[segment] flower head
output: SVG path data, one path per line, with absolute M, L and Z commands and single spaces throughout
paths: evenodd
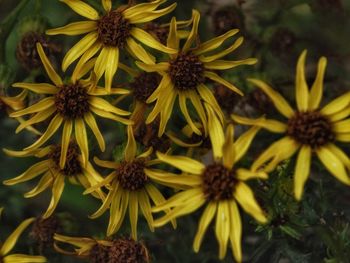
M 129 112 L 119 109 L 100 97 L 108 94 L 105 90 L 97 86 L 93 74 L 88 80 L 79 79 L 91 69 L 91 64 L 81 70 L 77 78 L 73 77 L 71 82 L 67 83 L 63 83 L 61 77 L 56 73 L 45 54 L 40 44 L 37 44 L 38 52 L 47 73 L 54 84 L 42 83 L 35 84 L 31 83 L 15 83 L 13 86 L 33 91 L 40 94 L 46 94 L 47 96 L 35 104 L 23 109 L 10 114 L 11 117 L 18 117 L 34 113 L 34 116 L 24 122 L 17 128 L 16 133 L 30 125 L 51 119 L 47 129 L 37 141 L 31 145 L 25 148 L 26 151 L 38 148 L 51 138 L 61 126 L 63 126 L 62 143 L 60 159 L 60 167 L 64 169 L 68 147 L 72 134 L 75 139 L 82 153 L 83 162 L 86 166 L 89 158 L 89 150 L 87 137 L 86 124 L 89 126 L 97 140 L 101 150 L 104 151 L 105 147 L 105 142 L 96 122 L 94 114 L 109 119 L 126 124 L 131 124 L 132 121 L 119 117 L 129 115 Z M 112 93 L 124 94 L 129 92 L 121 89 L 112 89 Z
M 213 148 L 213 156 L 214 162 L 206 164 L 185 156 L 172 156 L 164 154 L 158 152 L 157 155 L 160 160 L 180 170 L 184 173 L 177 176 L 177 174 L 164 176 L 160 173 L 148 171 L 147 175 L 152 179 L 156 179 L 161 183 L 167 185 L 171 184 L 183 187 L 184 189 L 156 207 L 152 208 L 152 212 L 157 212 L 172 208 L 171 212 L 154 221 L 154 226 L 161 226 L 170 220 L 183 215 L 189 214 L 197 210 L 204 205 L 206 206 L 200 220 L 197 232 L 193 245 L 194 250 L 198 252 L 206 231 L 208 227 L 216 215 L 215 230 L 215 234 L 219 244 L 219 256 L 221 260 L 225 257 L 228 243 L 230 241 L 235 259 L 240 262 L 242 261 L 241 244 L 242 225 L 237 203 L 248 213 L 261 223 L 267 222 L 265 216 L 255 199 L 252 191 L 245 181 L 251 179 L 256 178 L 267 179 L 267 174 L 263 172 L 252 172 L 243 168 L 237 167 L 235 164 L 243 157 L 259 128 L 253 127 L 245 133 L 234 142 L 233 139 L 233 125 L 228 126 L 225 136 L 219 120 L 217 118 L 211 122 L 215 126 L 209 126 L 211 140 Z M 209 112 L 209 118 L 213 117 L 214 112 Z
M 102 181 L 102 180 L 89 162 L 86 164 L 83 163 L 83 156 L 79 153 L 79 148 L 74 141 L 70 141 L 66 153 L 66 159 L 65 166 L 61 168 L 60 163 L 62 150 L 61 152 L 62 145 L 51 145 L 46 147 L 33 150 L 16 152 L 17 151 L 4 150 L 9 156 L 20 157 L 34 156 L 40 158 L 47 158 L 35 164 L 20 175 L 14 178 L 4 181 L 4 185 L 13 185 L 31 180 L 41 175 L 41 178 L 36 187 L 24 195 L 27 199 L 33 197 L 41 193 L 48 188 L 51 188 L 52 194 L 51 200 L 47 211 L 41 216 L 45 219 L 52 215 L 58 204 L 64 189 L 66 178 L 72 183 L 78 183 L 87 188 Z M 91 194 L 97 198 L 104 199 L 104 194 L 98 189 Z
M 234 115 L 232 115 L 233 119 L 238 123 L 262 127 L 272 132 L 279 133 L 284 135 L 281 139 L 274 143 L 260 155 L 253 164 L 252 169 L 257 170 L 262 169 L 266 171 L 272 171 L 278 163 L 291 157 L 298 152 L 294 176 L 294 191 L 296 199 L 300 200 L 302 196 L 304 185 L 309 175 L 312 155 L 316 154 L 325 167 L 332 175 L 345 184 L 350 185 L 350 179 L 347 173 L 350 169 L 350 161 L 346 154 L 337 146 L 335 145 L 335 141 L 346 142 L 350 141 L 349 119 L 345 119 L 350 115 L 350 94 L 349 92 L 327 104 L 326 106 L 320 107 L 323 94 L 323 81 L 327 60 L 323 57 L 319 60 L 317 76 L 310 90 L 306 82 L 304 70 L 305 66 L 305 61 L 307 52 L 303 51 L 299 58 L 296 69 L 296 76 L 295 91 L 297 108 L 294 110 L 282 96 L 265 83 L 256 79 L 250 79 L 249 81 L 254 84 L 265 93 L 273 102 L 278 111 L 288 120 L 285 123 L 275 120 L 261 118 L 257 120 L 250 119 Z
M 135 39 L 147 46 L 168 53 L 174 53 L 174 50 L 165 46 L 157 41 L 153 36 L 137 25 L 148 22 L 167 14 L 175 9 L 176 3 L 159 10 L 156 9 L 166 0 L 157 0 L 150 3 L 145 3 L 132 6 L 125 6 L 123 5 L 116 9 L 112 9 L 112 0 L 102 0 L 102 4 L 106 14 L 101 15 L 92 7 L 83 1 L 77 0 L 63 0 L 67 5 L 80 15 L 89 19 L 91 21 L 85 21 L 75 22 L 59 28 L 48 30 L 46 34 L 53 35 L 59 34 L 72 35 L 76 35 L 87 34 L 82 39 L 69 50 L 63 60 L 62 67 L 64 71 L 75 61 L 79 59 L 75 71 L 76 72 L 88 62 L 88 60 L 100 52 L 95 63 L 94 68 L 98 81 L 105 73 L 105 86 L 108 92 L 110 91 L 113 78 L 118 68 L 120 54 L 125 48 L 131 56 L 150 63 L 154 65 L 154 58 L 146 52 L 144 48 L 134 40 Z
M 161 121 L 159 129 L 159 137 L 163 134 L 173 109 L 176 98 L 179 97 L 179 106 L 187 122 L 196 134 L 200 135 L 201 131 L 195 125 L 189 113 L 187 106 L 187 98 L 191 101 L 204 127 L 205 132 L 207 132 L 207 118 L 202 101 L 209 103 L 215 110 L 223 121 L 221 110 L 211 90 L 205 84 L 207 79 L 217 82 L 225 86 L 231 90 L 242 95 L 241 91 L 233 85 L 222 78 L 213 71 L 229 69 L 246 64 L 250 65 L 255 64 L 257 60 L 252 58 L 236 61 L 219 60 L 223 57 L 229 54 L 240 46 L 243 41 L 242 36 L 238 39 L 228 48 L 213 55 L 205 55 L 210 52 L 221 46 L 222 43 L 236 34 L 239 30 L 231 30 L 220 36 L 203 43 L 198 43 L 198 28 L 200 16 L 199 11 L 193 10 L 192 21 L 192 28 L 187 37 L 184 45 L 180 48 L 180 37 L 177 28 L 177 23 L 175 17 L 171 21 L 169 35 L 167 41 L 167 46 L 177 50 L 177 53 L 171 54 L 168 61 L 155 64 L 137 63 L 140 68 L 148 72 L 157 72 L 162 76 L 162 80 L 157 88 L 147 100 L 147 103 L 156 102 L 155 106 L 145 122 L 151 123 L 159 114 L 161 117 Z
M 108 237 L 118 231 L 122 224 L 127 210 L 129 210 L 129 215 L 131 227 L 131 236 L 137 240 L 137 232 L 138 212 L 140 208 L 151 230 L 153 231 L 153 218 L 151 212 L 151 200 L 156 204 L 162 203 L 165 199 L 158 189 L 154 185 L 148 176 L 146 171 L 149 170 L 149 166 L 156 162 L 149 158 L 152 153 L 152 147 L 140 155 L 136 156 L 137 146 L 132 127 L 128 125 L 128 139 L 124 155 L 124 160 L 117 162 L 105 161 L 95 158 L 95 162 L 100 166 L 114 170 L 102 181 L 86 191 L 87 193 L 105 186 L 108 190 L 108 194 L 98 211 L 90 217 L 95 218 L 100 216 L 108 209 L 110 209 L 110 215 L 107 233 Z

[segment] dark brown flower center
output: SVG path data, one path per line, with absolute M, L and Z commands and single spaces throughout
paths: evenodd
M 65 117 L 70 119 L 74 119 L 83 117 L 85 113 L 89 112 L 89 96 L 87 93 L 86 89 L 79 85 L 79 83 L 74 84 L 66 85 L 62 86 L 57 94 L 55 94 L 55 105 L 58 113 Z
M 69 145 L 66 157 L 66 161 L 64 169 L 60 169 L 60 165 L 61 147 L 60 145 L 55 146 L 49 154 L 48 157 L 51 158 L 56 166 L 56 169 L 61 171 L 64 175 L 69 176 L 74 176 L 82 173 L 82 168 L 80 162 L 78 158 L 79 154 L 79 148 L 77 144 L 73 142 L 72 141 Z
M 52 246 L 54 241 L 53 237 L 55 233 L 59 233 L 62 229 L 62 227 L 59 219 L 55 216 L 50 216 L 49 218 L 45 219 L 41 217 L 36 218 L 36 220 L 34 221 L 30 235 L 39 246 L 39 250 L 41 254 L 42 253 L 44 248 L 48 248 Z
M 220 164 L 212 164 L 208 165 L 202 175 L 202 180 L 203 180 L 202 184 L 203 190 L 207 200 L 212 201 L 224 200 L 231 199 L 233 196 L 234 189 L 238 181 L 235 175 L 235 172 L 231 170 L 231 171 L 226 168 Z
M 148 182 L 148 178 L 144 172 L 145 163 L 145 159 L 136 159 L 130 162 L 123 161 L 117 169 L 118 177 L 119 182 L 123 189 L 131 191 L 135 191 L 140 189 L 144 187 L 144 185 Z
M 171 79 L 174 84 L 176 89 L 185 91 L 186 90 L 192 90 L 196 88 L 198 84 L 203 83 L 205 79 L 204 74 L 204 66 L 197 56 L 191 53 L 180 53 L 175 59 L 170 62 L 169 74 Z
M 160 24 L 153 22 L 151 22 L 146 24 L 145 29 L 147 32 L 151 34 L 156 38 L 163 44 L 166 45 L 169 32 L 169 28 L 164 26 L 161 26 Z
M 97 243 L 90 249 L 89 254 L 89 262 L 92 263 L 107 263 L 109 262 L 108 257 L 109 259 L 109 251 L 110 247 L 102 245 Z
M 131 25 L 128 20 L 124 18 L 122 12 L 114 10 L 101 17 L 98 23 L 97 31 L 98 33 L 98 37 L 99 41 L 103 43 L 105 46 L 109 46 L 121 48 L 125 46 L 127 38 L 130 36 Z
M 159 84 L 161 80 L 161 76 L 157 73 L 151 73 L 143 72 L 136 77 L 133 82 L 130 83 L 130 87 L 132 88 L 135 98 L 140 101 L 146 103 L 146 101 L 151 94 L 155 91 Z
M 313 148 L 317 148 L 335 140 L 335 136 L 332 130 L 332 126 L 329 120 L 318 111 L 313 111 L 311 112 L 297 112 L 293 117 L 289 119 L 288 124 L 287 134 L 292 137 L 301 144 L 309 145 Z
M 150 262 L 148 253 L 147 249 L 142 243 L 134 241 L 133 239 L 128 239 L 120 238 L 122 239 L 115 240 L 109 250 L 109 258 L 108 263 L 148 263 Z

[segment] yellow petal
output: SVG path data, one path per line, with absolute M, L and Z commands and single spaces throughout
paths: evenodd
M 235 160 L 235 152 L 233 140 L 234 132 L 234 128 L 232 124 L 231 124 L 226 128 L 225 141 L 223 147 L 223 163 L 226 168 L 230 170 L 231 170 L 234 164 Z
M 230 220 L 231 220 L 229 212 L 229 206 L 231 205 L 228 200 L 226 200 L 218 202 L 217 216 L 216 218 L 215 231 L 216 237 L 219 243 L 219 259 L 223 260 L 226 254 L 230 231 Z
M 97 97 L 90 97 L 89 103 L 94 107 L 107 112 L 111 112 L 117 115 L 125 116 L 130 115 L 130 112 L 122 110 L 116 107 L 115 107 L 107 101 L 101 98 Z
M 279 133 L 285 133 L 287 129 L 287 125 L 279 121 L 268 119 L 263 118 L 265 117 L 261 117 L 256 119 L 252 119 L 233 114 L 231 114 L 231 118 L 236 122 L 240 124 L 256 126 L 261 127 L 272 132 Z
M 188 112 L 187 106 L 186 103 L 186 92 L 181 92 L 179 95 L 179 103 L 181 111 L 183 114 L 187 122 L 195 134 L 201 135 L 201 132 L 196 126 L 192 120 Z
M 339 133 L 337 134 L 336 135 L 336 140 L 342 142 L 350 142 L 350 133 L 346 133 L 342 134 L 343 133 Z
M 73 10 L 78 14 L 92 20 L 96 20 L 99 19 L 99 15 L 97 11 L 92 7 L 86 3 L 82 1 L 78 0 L 60 0 L 60 1 L 65 3 L 66 4 Z
M 108 53 L 106 57 L 107 59 L 104 61 L 105 65 L 105 87 L 107 91 L 108 92 L 112 91 L 111 90 L 113 79 L 114 76 L 117 70 L 119 61 L 119 49 L 117 48 L 112 47 L 108 48 Z
M 37 103 L 26 108 L 22 110 L 14 112 L 10 114 L 10 117 L 19 117 L 25 115 L 44 111 L 51 107 L 55 104 L 54 97 L 48 97 L 41 100 Z
M 187 143 L 176 137 L 175 133 L 174 133 L 170 131 L 165 133 L 167 137 L 169 137 L 170 140 L 176 144 L 182 147 L 199 147 L 202 143 L 201 139 L 199 142 L 195 143 Z
M 68 51 L 63 59 L 62 64 L 62 70 L 64 71 L 76 60 L 80 57 L 94 44 L 97 39 L 97 33 L 95 32 L 91 32 L 85 36 L 79 41 Z
M 205 85 L 203 84 L 201 84 L 197 86 L 197 90 L 201 98 L 211 106 L 216 113 L 222 123 L 224 122 L 223 117 L 224 115 L 221 109 L 221 108 L 217 102 L 217 101 L 211 90 Z M 206 123 L 205 121 L 204 123 Z
M 166 2 L 166 0 L 155 0 L 150 3 L 145 3 L 139 4 L 126 8 L 123 12 L 123 14 L 124 18 L 128 19 L 134 15 L 136 14 L 148 12 L 155 10 L 161 4 Z
M 295 197 L 297 200 L 301 200 L 305 183 L 309 175 L 311 162 L 311 157 L 312 155 L 310 146 L 302 146 L 300 150 L 297 158 L 294 176 L 294 191 Z
M 155 39 L 152 35 L 141 29 L 136 27 L 133 27 L 130 32 L 132 36 L 145 45 L 160 51 L 171 54 L 177 53 L 177 50 L 167 47 L 162 44 Z
M 47 83 L 14 83 L 12 86 L 14 87 L 27 89 L 34 92 L 38 94 L 56 94 L 59 90 L 57 87 Z
M 134 123 L 133 121 L 128 119 L 122 118 L 116 115 L 94 107 L 92 105 L 91 110 L 91 111 L 95 113 L 95 114 L 104 118 L 110 119 L 115 121 L 118 122 L 122 123 L 126 125 L 133 125 Z
M 160 137 L 164 134 L 166 127 L 167 124 L 173 111 L 174 101 L 175 103 L 176 96 L 175 92 L 171 92 L 169 91 L 167 95 L 169 96 L 164 100 L 164 103 L 162 109 L 160 113 L 161 114 L 159 127 L 158 136 L 159 137 Z
M 338 133 L 349 133 L 350 131 L 350 119 L 346 119 L 344 120 L 343 120 L 336 122 L 332 124 L 332 131 Z
M 111 0 L 102 0 L 102 4 L 105 11 L 109 12 L 110 11 L 112 7 L 112 3 Z
M 203 213 L 199 222 L 198 229 L 194 239 L 193 246 L 194 252 L 198 252 L 200 248 L 202 242 L 206 231 L 209 225 L 213 219 L 216 213 L 217 207 L 217 206 L 216 202 L 209 202 Z
M 274 90 L 268 85 L 262 81 L 261 81 L 257 79 L 248 79 L 248 81 L 252 83 L 262 90 L 272 101 L 278 111 L 283 115 L 288 118 L 292 117 L 294 115 L 294 111 L 293 110 L 288 103 L 278 92 Z
M 129 215 L 131 227 L 131 235 L 134 240 L 137 240 L 137 230 L 138 212 L 138 203 L 137 192 L 132 192 L 131 190 L 129 197 Z
M 323 91 L 323 84 L 326 66 L 327 64 L 327 60 L 325 57 L 321 57 L 318 63 L 318 68 L 317 75 L 310 92 L 309 103 L 308 101 L 309 106 L 309 110 L 314 110 L 318 108 L 322 99 Z
M 14 247 L 19 237 L 22 233 L 35 219 L 36 218 L 30 218 L 25 220 L 11 233 L 11 234 L 4 242 L 1 247 L 0 250 L 0 255 L 4 256 L 5 255 L 9 253 Z
M 25 150 L 29 150 L 37 148 L 44 144 L 45 142 L 51 138 L 63 122 L 63 117 L 57 114 L 51 121 L 49 125 L 44 133 L 36 142 L 29 146 L 23 149 Z
M 200 175 L 203 171 L 205 167 L 202 163 L 188 157 L 182 156 L 171 156 L 158 152 L 157 153 L 157 157 L 162 161 L 179 169 L 183 171 L 188 173 Z
M 219 159 L 223 156 L 223 147 L 225 142 L 225 138 L 223 129 L 222 125 L 209 104 L 205 104 L 205 107 L 207 111 L 208 119 L 208 128 L 209 136 L 211 141 L 214 159 L 218 160 Z
M 207 122 L 206 112 L 205 111 L 200 97 L 196 91 L 189 91 L 188 96 L 190 99 L 201 121 L 202 125 L 201 125 L 204 129 L 204 134 L 207 135 L 207 126 L 205 125 Z M 219 113 L 215 112 L 220 116 L 220 111 Z M 220 121 L 223 121 L 221 118 L 220 119 Z
M 338 147 L 335 144 L 331 143 L 327 145 L 327 147 L 333 154 L 337 156 L 340 161 L 345 165 L 348 170 L 350 170 L 350 160 L 346 153 L 343 151 Z
M 143 189 L 137 192 L 139 204 L 141 209 L 142 213 L 146 219 L 146 220 L 151 231 L 154 232 L 153 221 L 153 216 L 152 216 L 150 200 L 145 189 Z
M 177 24 L 176 19 L 174 16 L 171 20 L 169 28 L 169 32 L 167 40 L 167 45 L 170 49 L 171 48 L 178 50 L 179 49 L 179 45 L 180 41 L 177 30 Z
M 295 82 L 296 88 L 295 87 L 296 94 L 296 98 L 297 106 L 299 111 L 304 111 L 308 110 L 308 105 L 309 95 L 308 86 L 305 79 L 305 70 L 304 72 L 305 66 L 305 61 L 307 52 L 305 49 L 300 56 L 298 60 L 297 66 L 296 69 L 296 78 Z
M 345 109 L 350 103 L 350 92 L 347 92 L 347 93 L 335 99 L 322 108 L 320 112 L 325 115 L 331 115 L 341 111 Z
M 73 128 L 73 124 L 72 120 L 68 119 L 66 121 L 65 119 L 63 130 L 61 143 L 61 147 L 60 160 L 59 164 L 61 169 L 64 169 L 66 161 L 67 154 L 70 142 L 72 130 Z
M 238 162 L 246 153 L 248 150 L 255 136 L 259 130 L 259 127 L 253 127 L 251 128 L 240 136 L 234 143 L 233 147 L 234 147 L 235 156 L 234 159 L 234 163 Z
M 242 65 L 252 65 L 256 64 L 258 60 L 254 58 L 249 58 L 247 59 L 234 61 L 218 60 L 213 61 L 204 63 L 204 67 L 207 69 L 216 70 L 224 70 L 229 69 Z
M 332 123 L 346 118 L 349 117 L 350 113 L 350 107 L 346 108 L 338 112 L 331 115 L 329 115 L 327 116 L 330 122 Z
M 242 251 L 241 247 L 242 231 L 242 225 L 240 216 L 238 208 L 236 202 L 231 202 L 229 205 L 230 221 L 231 225 L 230 226 L 230 241 L 232 249 L 233 255 L 237 262 L 241 262 L 242 260 Z
M 190 33 L 182 49 L 183 52 L 187 52 L 192 46 L 198 37 L 198 28 L 200 17 L 200 13 L 195 9 L 193 9 L 192 12 L 192 20 L 193 20 L 192 24 L 192 28 Z
M 132 38 L 128 38 L 130 39 L 127 39 L 127 44 L 132 51 L 133 53 L 138 59 L 147 64 L 154 64 L 155 62 L 155 61 L 154 57 L 153 57 L 147 53 L 147 52 L 141 45 L 136 43 Z
M 219 76 L 219 75 L 213 72 L 207 71 L 205 71 L 204 74 L 204 76 L 216 82 L 225 86 L 234 92 L 235 92 L 240 95 L 243 96 L 243 94 L 241 90 L 240 90 L 232 84 Z
M 167 71 L 169 67 L 169 63 L 163 62 L 156 64 L 145 64 L 138 61 L 136 61 L 135 64 L 141 69 L 147 72 L 157 72 L 159 73 Z
M 234 193 L 235 198 L 245 211 L 261 223 L 266 223 L 267 220 L 262 210 L 258 204 L 251 189 L 250 190 L 249 186 L 242 182 L 239 182 L 236 186 Z
M 268 179 L 268 175 L 266 172 L 260 171 L 252 171 L 242 168 L 240 168 L 236 170 L 236 176 L 238 180 L 244 181 L 252 179 Z
M 47 210 L 43 215 L 42 217 L 45 219 L 51 216 L 56 208 L 57 206 L 64 189 L 65 184 L 64 179 L 65 181 L 65 177 L 64 176 L 59 174 L 55 179 L 55 180 L 52 187 L 52 196 Z
M 326 146 L 316 149 L 316 153 L 321 162 L 322 162 L 328 171 L 336 178 L 343 183 L 347 185 L 350 185 L 350 180 L 349 176 L 346 171 L 344 163 L 342 162 L 340 158 L 336 155 Z
M 154 11 L 147 12 L 143 13 L 136 14 L 130 17 L 128 20 L 130 23 L 135 24 L 146 23 L 152 21 L 169 13 L 173 11 L 176 7 L 177 3 L 173 3 L 173 4 L 165 8 Z
M 76 119 L 75 122 L 75 137 L 80 149 L 82 153 L 83 163 L 83 164 L 85 168 L 89 159 L 89 153 L 87 137 L 86 128 L 83 120 L 81 119 Z
M 197 175 L 191 174 L 183 176 L 177 175 L 171 173 L 160 171 L 150 169 L 146 169 L 144 170 L 146 174 L 146 175 L 156 181 L 165 185 L 169 185 L 169 184 L 173 185 L 184 186 L 197 186 L 201 185 L 202 181 L 201 177 Z
M 61 77 L 57 74 L 49 60 L 46 55 L 43 49 L 41 44 L 39 42 L 35 44 L 40 58 L 45 69 L 45 70 L 47 73 L 52 82 L 57 86 L 59 86 L 63 85 L 63 83 Z
M 53 180 L 52 173 L 51 171 L 47 171 L 41 178 L 37 185 L 31 190 L 24 194 L 24 197 L 27 198 L 31 198 L 39 194 L 45 190 L 52 185 Z
M 68 35 L 72 36 L 77 35 L 88 33 L 97 29 L 97 23 L 94 21 L 81 21 L 77 22 L 74 22 L 69 24 L 65 26 L 47 30 L 45 34 L 52 35 L 56 35 L 61 34 Z
M 34 256 L 22 254 L 12 254 L 3 258 L 3 262 L 6 263 L 40 263 L 47 262 L 46 258 L 42 256 Z
M 198 48 L 194 50 L 194 54 L 199 55 L 208 52 L 217 48 L 221 46 L 224 41 L 229 38 L 238 33 L 239 31 L 238 29 L 234 29 L 229 31 L 224 34 L 214 38 L 208 41 L 201 44 Z
M 135 139 L 132 126 L 129 125 L 127 128 L 127 134 L 128 138 L 127 140 L 127 144 L 125 148 L 125 154 L 124 152 L 125 158 L 125 160 L 128 162 L 133 161 L 131 160 L 135 159 L 136 154 L 137 150 L 136 140 Z
M 84 119 L 85 121 L 92 131 L 95 137 L 96 138 L 99 145 L 101 151 L 104 152 L 105 150 L 105 142 L 103 136 L 100 131 L 97 124 L 95 119 L 93 115 L 89 112 L 84 115 Z
M 54 107 L 51 107 L 43 111 L 37 113 L 31 118 L 21 123 L 17 128 L 15 132 L 18 133 L 29 126 L 43 121 L 49 118 L 56 110 Z M 39 135 L 41 135 L 40 133 Z

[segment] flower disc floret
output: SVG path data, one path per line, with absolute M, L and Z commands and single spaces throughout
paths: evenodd
M 134 191 L 138 190 L 144 187 L 144 185 L 148 182 L 148 178 L 145 173 L 144 171 L 145 163 L 143 159 L 136 159 L 130 162 L 123 161 L 117 169 L 118 176 L 118 180 L 123 189 L 127 190 Z

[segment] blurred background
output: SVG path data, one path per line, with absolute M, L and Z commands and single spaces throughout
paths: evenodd
M 247 77 L 259 78 L 269 83 L 294 104 L 294 85 L 296 60 L 304 48 L 308 50 L 306 74 L 308 83 L 312 83 L 316 74 L 317 62 L 321 56 L 327 56 L 328 63 L 324 89 L 324 104 L 350 89 L 350 0 L 179 0 L 176 12 L 156 22 L 168 22 L 173 14 L 179 19 L 190 19 L 192 7 L 201 11 L 200 40 L 204 41 L 237 27 L 246 42 L 233 54 L 232 58 L 256 57 L 260 62 L 254 66 L 245 66 L 226 71 L 223 76 L 244 91 L 246 96 L 242 98 L 219 86 L 212 86 L 217 99 L 227 114 L 234 112 L 252 117 L 268 114 L 278 116 L 268 98 L 245 81 Z M 306 187 L 303 201 L 297 204 L 292 197 L 293 182 L 292 178 L 293 160 L 281 165 L 266 182 L 252 183 L 260 203 L 272 220 L 265 226 L 258 226 L 253 219 L 243 214 L 244 225 L 242 244 L 245 262 L 310 262 L 345 263 L 350 262 L 350 189 L 339 183 L 320 166 L 316 165 Z M 16 81 L 47 82 L 47 77 L 34 57 L 30 40 L 24 38 L 29 31 L 42 32 L 46 29 L 65 25 L 70 22 L 79 20 L 78 16 L 64 4 L 56 0 L 0 0 L 0 95 L 13 95 L 19 92 L 10 86 Z M 194 214 L 178 219 L 178 227 L 175 231 L 169 226 L 157 229 L 154 234 L 149 231 L 144 218 L 139 220 L 139 236 L 149 249 L 153 262 L 200 263 L 218 263 L 218 247 L 213 228 L 209 229 L 199 254 L 192 252 L 192 244 L 202 210 Z M 100 205 L 94 198 L 82 195 L 82 187 L 67 183 L 56 215 L 62 223 L 61 232 L 68 235 L 103 237 L 108 219 L 108 213 L 96 220 L 90 220 L 86 217 L 93 213 Z M 22 220 L 31 216 L 39 216 L 47 207 L 51 195 L 48 191 L 35 198 L 25 199 L 22 194 L 31 189 L 36 182 L 9 187 L 0 184 L 0 206 L 6 207 L 0 223 L 0 241 L 4 239 Z M 19 122 L 7 117 L 6 107 L 0 104 L 0 148 L 19 150 L 31 144 L 36 137 L 29 132 L 14 133 Z M 108 147 L 104 154 L 99 153 L 93 140 L 92 154 L 107 159 L 121 152 L 124 139 L 123 128 L 107 121 L 100 122 Z M 48 36 L 42 34 L 51 60 L 58 70 L 65 53 L 80 37 Z M 0 181 L 14 177 L 23 172 L 38 160 L 34 158 L 11 158 L 0 152 Z M 248 165 L 274 138 L 271 134 L 263 133 L 256 138 L 248 158 L 244 162 Z M 31 253 L 39 253 L 37 245 L 29 233 L 30 228 L 21 238 L 16 251 Z M 50 262 L 81 262 L 77 260 L 59 255 L 46 248 L 44 254 L 48 256 Z M 129 223 L 126 219 L 120 235 L 129 234 Z M 32 93 L 26 103 L 31 104 L 40 98 Z M 100 0 L 85 0 L 96 8 L 100 6 Z M 222 262 L 233 262 L 231 251 Z M 169 128 L 176 130 L 181 129 L 174 124 Z M 163 189 L 165 194 L 171 195 L 171 190 Z M 350 145 L 343 145 L 349 154 Z M 184 152 L 174 146 L 174 152 Z M 116 6 L 124 1 L 113 1 Z

